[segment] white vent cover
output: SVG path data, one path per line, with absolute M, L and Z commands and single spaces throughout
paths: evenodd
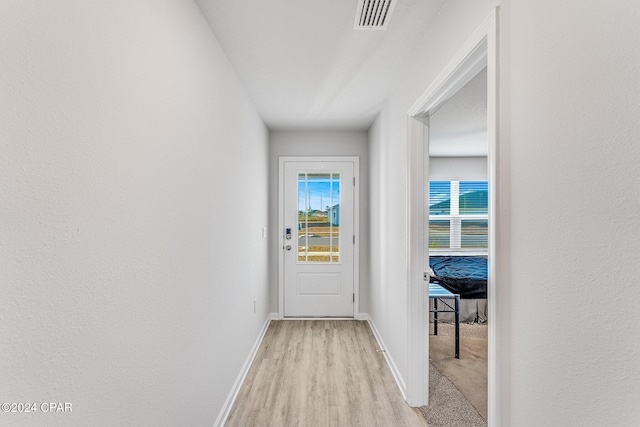
M 378 29 L 382 30 L 386 29 L 389 21 L 394 9 L 395 3 L 399 0 L 358 0 L 355 20 L 354 29 Z

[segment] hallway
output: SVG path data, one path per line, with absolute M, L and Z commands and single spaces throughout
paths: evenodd
M 1 427 L 164 427 L 269 424 L 348 424 L 347 418 L 366 425 L 420 422 L 399 395 L 405 392 L 411 405 L 424 402 L 425 387 L 412 387 L 413 380 L 427 377 L 414 370 L 426 334 L 412 333 L 426 301 L 417 297 L 424 274 L 413 227 L 425 220 L 416 184 L 428 175 L 416 167 L 425 148 L 425 117 L 409 118 L 429 99 L 443 99 L 444 82 L 471 46 L 490 22 L 495 24 L 496 45 L 486 53 L 495 65 L 496 81 L 487 83 L 497 115 L 488 128 L 496 144 L 485 168 L 495 174 L 495 203 L 487 205 L 495 230 L 491 304 L 495 331 L 489 334 L 487 422 L 490 427 L 586 426 L 636 426 L 640 417 L 640 341 L 637 318 L 640 297 L 638 251 L 640 236 L 640 119 L 640 1 L 399 0 L 385 30 L 354 29 L 358 0 L 320 2 L 192 0 L 25 1 L 7 0 L 0 4 L 0 269 L 3 403 L 70 403 L 74 412 L 0 413 Z M 367 319 L 386 352 L 379 354 L 366 323 L 329 321 L 274 322 L 252 372 L 248 370 L 269 323 L 282 316 L 278 258 L 286 228 L 278 226 L 278 156 L 357 156 L 360 160 L 359 274 L 354 318 Z M 471 122 L 456 135 L 463 139 L 480 133 Z M 449 171 L 452 155 L 425 172 Z M 605 293 L 613 310 L 602 312 Z M 469 179 L 457 171 L 449 180 Z M 391 360 L 393 379 L 384 361 Z
M 346 320 L 316 320 L 292 321 L 272 321 L 225 426 L 341 426 L 352 425 L 375 426 L 426 426 L 426 422 L 418 410 L 410 408 L 403 399 L 373 335 L 366 322 Z

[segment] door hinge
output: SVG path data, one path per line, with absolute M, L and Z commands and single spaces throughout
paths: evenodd
M 353 235 L 353 243 L 355 246 L 356 240 L 355 235 Z
M 353 298 L 353 303 L 355 303 L 355 293 L 352 294 Z
M 356 184 L 356 179 L 357 178 L 353 177 L 353 186 L 357 185 Z

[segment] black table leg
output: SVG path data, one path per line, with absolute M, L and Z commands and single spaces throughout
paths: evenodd
M 437 335 L 438 333 L 438 298 L 435 298 L 433 299 L 434 303 L 434 335 Z
M 455 294 L 455 349 L 455 358 L 459 359 L 459 296 Z

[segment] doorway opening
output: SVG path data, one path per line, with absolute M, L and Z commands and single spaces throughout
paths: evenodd
M 429 315 L 434 306 L 429 290 L 430 276 L 435 275 L 429 265 L 430 255 L 448 255 L 459 259 L 473 256 L 486 259 L 486 309 L 476 302 L 475 312 L 466 317 L 486 324 L 486 371 L 487 385 L 478 392 L 486 395 L 486 410 L 483 414 L 489 425 L 499 425 L 496 368 L 496 320 L 495 277 L 496 195 L 497 65 L 496 10 L 476 31 L 442 72 L 408 112 L 409 166 L 409 378 L 407 384 L 407 402 L 413 406 L 429 405 Z M 463 150 L 453 157 L 451 152 L 437 154 L 439 133 L 451 142 L 456 125 L 455 118 L 460 116 L 460 111 L 452 113 L 446 111 L 456 105 L 456 95 L 464 93 L 479 82 L 485 84 L 484 119 L 483 153 Z M 456 331 L 454 314 L 450 341 L 450 358 L 456 360 L 454 356 L 455 341 L 464 339 Z M 486 201 L 464 206 L 462 210 L 460 204 L 468 202 L 483 191 L 482 185 L 486 185 Z M 436 194 L 439 185 L 447 188 L 439 193 L 442 200 L 429 199 L 429 188 Z M 470 173 L 473 163 L 480 170 L 484 169 L 484 173 Z M 469 147 L 470 137 L 466 142 L 461 139 L 457 147 Z M 451 310 L 462 314 L 460 308 L 451 303 Z M 460 361 L 466 356 L 463 345 L 460 350 Z M 454 158 L 467 157 L 463 162 Z
M 431 406 L 450 407 L 453 394 L 460 401 L 455 403 L 467 410 L 458 414 L 458 420 L 468 425 L 482 425 L 487 419 L 488 320 L 487 313 L 487 266 L 489 225 L 488 221 L 487 130 L 487 75 L 485 67 L 429 117 L 428 162 L 427 174 L 428 208 L 425 220 L 429 223 L 425 252 L 428 257 L 429 291 L 429 377 L 434 386 L 430 389 Z

